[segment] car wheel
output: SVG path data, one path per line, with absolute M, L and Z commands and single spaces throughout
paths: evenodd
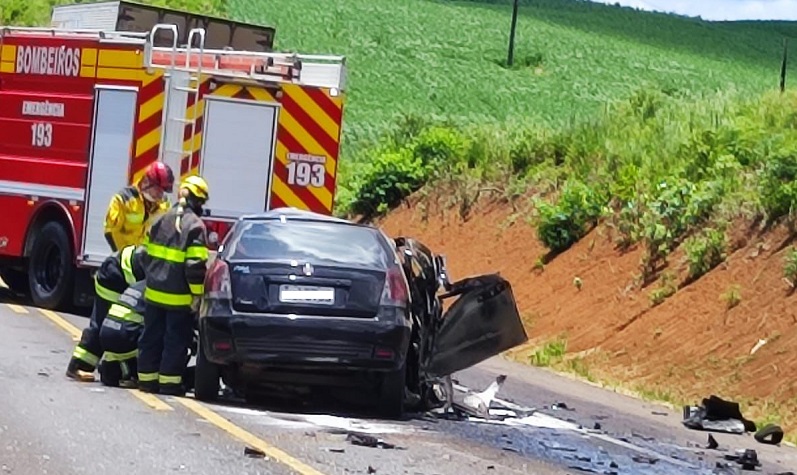
M 30 290 L 27 273 L 13 269 L 0 269 L 0 278 L 12 292 L 22 295 L 28 295 Z
M 200 336 L 196 358 L 195 374 L 194 379 L 194 390 L 195 398 L 202 401 L 214 401 L 218 398 L 220 387 L 220 370 L 219 366 L 211 362 L 206 358 Z
M 380 390 L 379 407 L 380 414 L 388 418 L 397 419 L 403 418 L 404 414 L 404 397 L 406 385 L 406 360 L 397 371 L 386 373 L 383 378 Z
M 57 222 L 49 222 L 43 226 L 34 239 L 28 266 L 28 277 L 32 300 L 35 306 L 53 310 L 63 306 L 73 289 L 73 285 L 75 270 L 73 263 L 73 254 L 69 237 L 63 226 Z

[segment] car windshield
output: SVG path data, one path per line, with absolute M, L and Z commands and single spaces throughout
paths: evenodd
M 389 265 L 391 261 L 390 248 L 383 242 L 378 231 L 371 228 L 331 222 L 317 222 L 290 220 L 284 223 L 276 220 L 244 222 L 228 249 L 227 258 L 234 260 L 294 260 L 361 267 L 376 267 L 383 268 Z

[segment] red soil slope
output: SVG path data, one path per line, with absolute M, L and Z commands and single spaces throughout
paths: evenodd
M 726 263 L 685 287 L 659 305 L 652 306 L 648 294 L 660 284 L 655 283 L 641 289 L 635 284 L 641 249 L 623 253 L 615 249 L 608 227 L 596 229 L 565 253 L 545 265 L 542 271 L 536 264 L 545 251 L 522 213 L 514 215 L 507 204 L 479 203 L 464 222 L 455 209 L 444 211 L 429 203 L 397 209 L 379 223 L 390 235 L 413 235 L 447 256 L 453 280 L 479 273 L 498 271 L 511 282 L 531 339 L 527 349 L 512 354 L 527 362 L 530 349 L 550 339 L 566 336 L 568 354 L 588 350 L 580 365 L 605 381 L 623 383 L 676 403 L 696 403 L 711 393 L 741 401 L 746 417 L 773 418 L 788 428 L 796 428 L 797 364 L 797 311 L 787 285 L 783 282 L 783 262 L 787 233 L 777 230 L 760 236 L 741 227 L 732 234 L 734 245 Z M 741 302 L 729 310 L 723 296 L 732 285 L 739 285 Z M 679 251 L 670 258 L 670 269 L 683 279 L 685 266 Z M 751 350 L 761 338 L 768 342 L 751 356 Z M 573 281 L 578 277 L 582 283 L 580 290 Z

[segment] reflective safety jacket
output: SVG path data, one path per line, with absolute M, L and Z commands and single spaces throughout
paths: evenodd
M 200 297 L 204 292 L 204 283 L 208 254 L 206 228 L 200 217 L 190 209 L 176 205 L 153 223 L 145 239 L 147 253 L 146 258 L 146 283 L 145 298 L 148 303 L 167 308 L 178 310 L 190 310 L 193 297 Z
M 124 366 L 128 361 L 138 356 L 137 342 L 144 323 L 143 313 L 145 308 L 143 295 L 146 282 L 142 280 L 128 287 L 122 294 L 117 302 L 111 306 L 101 326 L 105 327 L 101 333 L 103 337 L 103 344 L 105 348 L 103 359 L 108 362 L 116 362 L 123 365 L 123 374 L 130 373 L 129 369 Z M 106 339 L 107 331 L 111 331 L 110 337 Z
M 129 286 L 145 278 L 145 262 L 146 248 L 142 246 L 135 246 L 131 245 L 124 248 L 120 251 L 114 253 L 104 260 L 95 276 L 95 291 L 97 296 L 112 303 L 116 302 Z
M 157 204 L 149 204 L 135 185 L 124 188 L 113 196 L 107 211 L 104 226 L 105 235 L 113 244 L 115 251 L 129 245 L 140 245 L 145 237 L 146 230 L 151 222 L 160 215 L 169 209 L 170 203 L 165 200 Z

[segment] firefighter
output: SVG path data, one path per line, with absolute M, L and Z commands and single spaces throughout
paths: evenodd
M 183 375 L 186 363 L 186 355 L 192 340 L 194 328 L 194 313 L 198 310 L 200 299 L 203 293 L 208 254 L 206 228 L 201 219 L 202 207 L 209 197 L 208 185 L 200 176 L 190 176 L 180 185 L 180 202 L 154 222 L 145 239 L 147 251 L 144 328 L 139 343 L 138 376 L 138 388 L 143 391 L 180 396 L 185 394 Z
M 94 277 L 95 285 L 95 296 L 89 326 L 83 330 L 80 341 L 75 348 L 67 368 L 66 375 L 71 378 L 84 381 L 94 381 L 93 373 L 102 355 L 102 348 L 99 335 L 101 327 L 109 309 L 129 286 L 144 278 L 145 265 L 144 258 L 146 251 L 146 247 L 130 245 L 124 248 L 105 259 Z
M 125 187 L 112 197 L 106 215 L 104 227 L 105 237 L 113 252 L 128 245 L 134 244 L 138 245 L 143 241 L 146 228 L 156 217 L 169 209 L 170 205 L 168 201 L 164 199 L 164 194 L 173 192 L 174 174 L 170 167 L 162 162 L 153 162 L 147 169 L 144 175 L 137 184 Z
M 138 341 L 144 321 L 144 303 L 143 294 L 146 282 L 142 279 L 128 287 L 122 294 L 116 303 L 111 305 L 99 331 L 100 341 L 104 352 L 98 368 L 101 382 L 107 386 L 133 386 L 135 383 Z

